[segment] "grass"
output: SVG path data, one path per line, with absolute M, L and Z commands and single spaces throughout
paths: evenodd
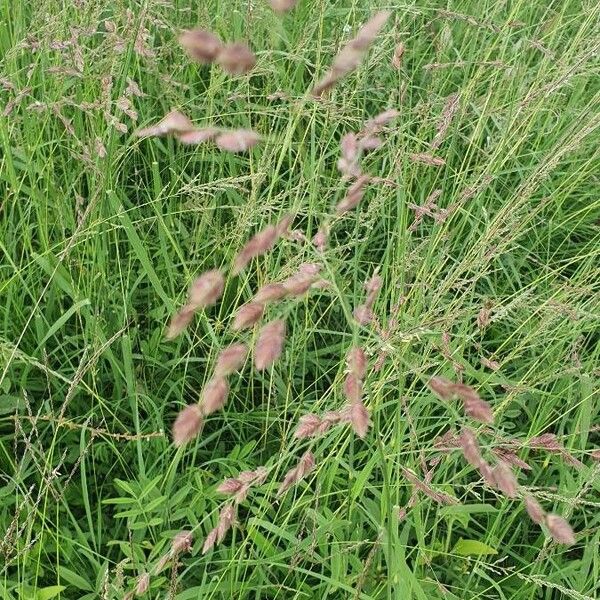
M 600 205 L 598 198 L 600 99 L 598 52 L 600 4 L 574 1 L 391 3 L 392 17 L 362 67 L 317 103 L 304 93 L 327 68 L 338 48 L 379 4 L 306 0 L 281 19 L 263 1 L 77 2 L 0 0 L 1 106 L 14 105 L 0 117 L 0 525 L 0 595 L 6 599 L 122 598 L 140 573 L 154 565 L 180 529 L 194 529 L 196 541 L 176 572 L 151 578 L 152 598 L 484 599 L 593 598 L 598 594 L 600 477 L 592 452 L 598 445 Z M 308 245 L 285 240 L 238 277 L 229 277 L 221 304 L 199 315 L 185 334 L 173 342 L 164 341 L 164 329 L 194 277 L 208 269 L 227 266 L 250 235 L 290 210 L 298 214 L 294 226 L 311 236 L 345 191 L 336 169 L 340 138 L 389 106 L 402 110 L 380 149 L 363 162 L 367 171 L 395 182 L 371 186 L 359 208 L 339 221 L 323 258 Z M 176 450 L 168 433 L 179 409 L 196 400 L 219 350 L 232 338 L 227 329 L 231 312 L 264 283 L 292 274 L 302 261 L 320 261 L 331 286 L 284 307 L 288 331 L 284 355 L 270 372 L 258 373 L 249 365 L 233 383 L 228 406 L 210 417 L 197 441 Z M 402 467 L 424 478 L 423 463 L 437 456 L 435 437 L 468 423 L 456 404 L 439 401 L 424 384 L 434 373 L 456 378 L 455 368 L 494 406 L 494 434 L 481 437 L 489 447 L 499 435 L 522 443 L 519 454 L 533 469 L 519 473 L 519 484 L 534 493 L 546 509 L 568 517 L 578 537 L 574 547 L 559 545 L 528 519 L 522 504 L 488 488 L 457 451 L 443 456 L 433 473 L 432 485 L 461 502 L 444 508 L 420 493 L 404 519 L 398 517 L 414 491 Z M 386 349 L 384 368 L 368 376 L 366 399 L 374 423 L 365 441 L 338 427 L 310 445 L 318 461 L 312 475 L 278 500 L 277 483 L 309 445 L 291 438 L 301 414 L 338 409 L 342 404 L 343 357 L 351 343 L 360 343 L 372 358 Z M 246 156 L 220 153 L 212 146 L 184 147 L 169 139 L 139 140 L 131 132 L 158 119 L 175 106 L 203 125 L 251 127 L 265 135 L 265 142 Z M 231 78 L 216 68 L 191 65 L 175 42 L 178 30 L 201 24 L 228 40 L 248 38 L 259 58 L 252 75 Z M 223 478 L 263 465 L 272 469 L 267 483 L 254 489 L 239 510 L 239 526 L 211 553 L 201 556 L 202 537 L 213 527 L 224 499 L 214 489 Z M 374 308 L 384 327 L 399 302 L 398 325 L 388 340 L 351 322 L 352 307 L 363 301 L 362 284 L 378 267 L 385 283 Z M 438 153 L 447 165 L 435 168 L 410 162 L 409 153 L 426 152 L 448 95 L 460 93 L 460 108 Z M 439 188 L 438 206 L 460 205 L 442 224 L 426 216 L 412 233 L 413 209 Z M 550 432 L 584 465 L 575 468 L 562 456 L 528 448 L 528 439 Z M 140 116 L 135 123 L 115 105 L 131 78 L 146 95 L 131 99 Z M 400 72 L 389 64 L 398 41 L 407 45 Z M 491 305 L 491 324 L 479 329 L 476 316 Z M 499 362 L 496 372 L 482 365 L 481 358 Z M 124 135 L 111 124 L 112 118 L 129 126 Z

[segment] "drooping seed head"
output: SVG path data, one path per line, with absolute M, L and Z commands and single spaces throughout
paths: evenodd
M 189 118 L 181 112 L 175 110 L 170 112 L 160 121 L 155 125 L 140 129 L 135 133 L 139 137 L 149 137 L 162 136 L 172 134 L 180 134 L 195 129 Z
M 149 587 L 150 577 L 149 573 L 142 573 L 138 578 L 135 590 L 135 595 L 138 596 L 145 594 Z
M 317 232 L 312 239 L 313 244 L 317 250 L 317 251 L 322 253 L 326 249 L 328 240 L 328 236 L 327 232 L 325 228 L 320 228 Z
M 453 386 L 453 392 L 463 401 L 465 413 L 472 418 L 483 423 L 490 424 L 494 422 L 493 413 L 491 407 L 488 403 L 481 399 L 478 393 L 470 386 L 456 382 Z
M 277 495 L 280 496 L 286 491 L 305 477 L 313 470 L 315 463 L 314 455 L 308 450 L 301 458 L 296 466 L 288 471 L 278 490 Z
M 216 136 L 222 133 L 220 129 L 212 127 L 208 127 L 204 128 L 201 128 L 176 134 L 178 141 L 185 145 L 198 145 L 207 141 L 214 140 Z
M 223 70 L 232 75 L 240 75 L 245 74 L 252 70 L 256 63 L 256 57 L 248 45 L 243 42 L 236 42 L 223 46 L 216 57 L 216 62 L 220 65 Z
M 460 442 L 464 457 L 474 467 L 478 468 L 483 460 L 481 452 L 475 434 L 469 428 L 463 428 L 460 435 Z
M 165 333 L 165 338 L 168 340 L 176 339 L 186 328 L 192 320 L 195 312 L 193 308 L 186 305 L 177 313 L 173 316 L 169 325 Z
M 216 491 L 223 494 L 230 495 L 237 493 L 244 484 L 244 482 L 239 479 L 235 478 L 225 479 L 217 488 Z
M 172 433 L 173 437 L 173 441 L 176 446 L 180 446 L 196 437 L 202 428 L 203 422 L 203 417 L 200 408 L 197 404 L 192 404 L 183 409 L 178 415 L 174 423 Z
M 491 449 L 493 453 L 504 462 L 510 465 L 526 470 L 531 470 L 531 466 L 520 458 L 515 452 L 507 448 L 503 447 L 495 447 Z
M 238 129 L 220 133 L 215 139 L 215 144 L 222 150 L 234 153 L 244 152 L 257 145 L 261 139 L 260 135 L 252 130 L 248 129 Z
M 349 350 L 346 357 L 346 361 L 349 372 L 359 379 L 364 379 L 366 372 L 368 360 L 366 354 L 362 348 L 355 346 Z
M 400 70 L 402 66 L 402 62 L 405 51 L 405 47 L 404 43 L 400 42 L 396 46 L 394 52 L 392 60 L 392 66 L 397 69 Z
M 188 552 L 191 550 L 193 541 L 193 535 L 191 531 L 185 531 L 185 530 L 176 534 L 172 542 L 172 546 L 171 551 L 173 555 L 177 555 L 184 552 Z
M 445 165 L 446 163 L 445 159 L 438 157 L 425 153 L 413 153 L 408 156 L 412 162 L 421 163 L 426 165 L 439 167 Z
M 279 236 L 277 226 L 269 225 L 253 236 L 236 256 L 234 260 L 233 270 L 234 274 L 238 274 L 250 261 L 254 257 L 264 254 L 273 247 Z
M 317 98 L 322 96 L 323 92 L 331 88 L 339 80 L 354 70 L 359 66 L 367 51 L 391 14 L 390 11 L 380 11 L 373 16 L 367 23 L 360 28 L 355 37 L 346 44 L 334 59 L 331 68 L 312 90 L 312 95 Z
M 253 302 L 262 303 L 267 303 L 267 302 L 280 300 L 286 296 L 288 292 L 282 284 L 278 283 L 271 283 L 263 286 L 258 290 L 253 299 Z
M 352 373 L 348 373 L 344 381 L 343 387 L 343 391 L 345 396 L 348 400 L 350 404 L 361 401 L 363 393 L 363 384 L 362 380 L 357 377 Z
M 192 59 L 202 64 L 208 64 L 214 61 L 221 50 L 223 46 L 221 40 L 213 33 L 209 31 L 201 29 L 195 29 L 183 32 L 179 37 L 179 42 Z
M 576 542 L 573 530 L 568 522 L 561 516 L 554 514 L 547 514 L 545 521 L 549 531 L 555 541 L 562 544 L 572 545 Z
M 365 124 L 365 130 L 372 132 L 378 132 L 389 123 L 393 120 L 399 117 L 401 113 L 396 109 L 387 109 L 374 117 L 368 120 Z
M 255 302 L 250 302 L 241 306 L 238 310 L 232 324 L 232 330 L 237 331 L 242 330 L 253 326 L 259 321 L 263 314 L 265 308 L 263 304 Z
M 224 276 L 220 270 L 216 269 L 206 272 L 194 281 L 190 287 L 189 294 L 188 305 L 194 307 L 194 309 L 200 309 L 212 305 L 219 299 L 223 292 L 225 283 Z
M 371 180 L 371 176 L 366 174 L 359 177 L 349 188 L 344 198 L 336 205 L 336 214 L 341 215 L 357 207 L 365 193 L 367 184 Z
M 516 497 L 518 489 L 518 483 L 509 466 L 500 460 L 493 470 L 493 477 L 497 488 L 510 499 Z
M 363 326 L 367 325 L 373 321 L 374 317 L 373 311 L 370 307 L 365 304 L 361 304 L 355 307 L 353 312 L 353 316 L 355 320 L 358 324 Z
M 226 402 L 229 391 L 229 385 L 225 377 L 220 377 L 218 376 L 211 379 L 205 386 L 202 392 L 200 406 L 203 415 L 206 416 L 223 408 Z
M 294 214 L 285 214 L 275 226 L 275 229 L 278 237 L 284 236 L 288 234 L 290 226 L 292 225 L 294 218 Z
M 438 376 L 434 376 L 429 380 L 428 385 L 432 392 L 437 395 L 440 399 L 445 400 L 449 400 L 453 397 L 454 393 L 453 388 L 453 382 L 444 377 Z
M 349 408 L 349 420 L 356 435 L 362 439 L 366 437 L 370 424 L 369 414 L 364 404 L 361 400 L 353 402 Z
M 259 334 L 255 349 L 255 366 L 257 370 L 261 371 L 266 369 L 273 365 L 275 361 L 279 358 L 283 350 L 283 346 L 285 335 L 285 323 L 281 318 L 270 322 L 263 326 Z
M 219 354 L 215 368 L 215 376 L 227 376 L 241 368 L 244 364 L 248 349 L 246 345 L 242 343 L 237 343 L 226 348 Z
M 227 532 L 235 522 L 236 512 L 235 505 L 231 504 L 226 504 L 220 512 L 219 519 L 217 527 L 218 531 L 217 536 L 217 543 L 221 542 Z
M 526 510 L 529 516 L 533 522 L 541 526 L 545 521 L 546 513 L 538 501 L 534 497 L 530 495 L 526 495 L 524 498 L 524 502 Z
M 310 413 L 302 416 L 299 420 L 298 425 L 294 434 L 294 437 L 301 439 L 311 437 L 317 433 L 322 422 L 321 418 L 315 414 Z

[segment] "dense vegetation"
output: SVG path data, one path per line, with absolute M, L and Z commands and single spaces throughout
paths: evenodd
M 570 0 L 390 3 L 302 0 L 288 14 L 276 14 L 266 1 L 0 0 L 0 399 L 0 597 L 8 599 L 123 598 L 146 572 L 151 573 L 147 597 L 237 599 L 555 599 L 591 600 L 599 592 L 599 478 L 600 161 L 600 3 Z M 262 285 L 294 276 L 306 263 L 319 265 L 321 281 L 305 294 L 267 306 L 264 320 L 285 318 L 284 351 L 271 368 L 257 369 L 250 356 L 239 374 L 229 375 L 229 398 L 223 409 L 207 416 L 201 433 L 185 445 L 173 446 L 170 431 L 180 410 L 199 399 L 220 351 L 241 337 L 229 328 L 233 314 Z M 338 422 L 319 437 L 293 437 L 302 415 L 340 411 L 346 400 L 346 355 L 353 345 L 364 349 L 369 361 L 363 396 L 370 418 L 368 433 Z M 361 168 L 374 177 L 356 209 L 332 217 L 349 186 L 338 169 L 341 141 L 391 107 L 400 113 L 381 130 L 382 146 L 361 157 Z M 172 138 L 134 135 L 176 108 L 202 127 L 253 129 L 262 141 L 245 153 L 228 153 L 211 143 L 185 145 Z M 232 76 L 216 65 L 197 65 L 177 43 L 180 30 L 200 26 L 228 41 L 247 40 L 258 58 L 248 74 Z M 317 100 L 309 94 L 344 45 L 380 7 L 393 11 L 360 67 Z M 199 312 L 181 336 L 165 340 L 165 328 L 183 304 L 193 279 L 210 269 L 222 269 L 227 279 L 220 302 Z M 223 480 L 265 466 L 267 475 L 238 503 L 236 522 L 216 546 L 203 554 L 203 544 L 227 499 L 216 490 Z M 492 463 L 506 459 L 520 485 L 515 495 L 497 488 L 466 460 L 457 436 L 466 428 L 476 432 L 483 455 Z M 251 236 L 292 213 L 292 231 L 235 276 L 229 266 Z M 493 423 L 474 420 L 454 397 L 443 401 L 428 384 L 434 375 L 469 385 L 493 411 Z M 571 524 L 576 543 L 560 544 L 546 525 L 533 523 L 522 502 L 527 495 Z M 314 468 L 278 497 L 278 485 L 309 448 L 314 455 Z M 362 325 L 352 316 L 375 273 L 383 282 Z M 154 573 L 180 531 L 193 531 L 164 569 Z M 329 236 L 322 253 L 310 241 L 325 222 Z M 249 346 L 256 344 L 259 327 L 240 334 Z M 437 165 L 417 154 L 440 157 Z

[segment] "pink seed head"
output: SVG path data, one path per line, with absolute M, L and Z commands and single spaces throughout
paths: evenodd
M 177 313 L 173 316 L 169 325 L 165 333 L 165 337 L 168 341 L 174 339 L 180 335 L 192 321 L 194 314 L 194 309 L 186 305 Z
M 201 29 L 193 29 L 195 30 L 184 31 L 179 37 L 179 42 L 192 59 L 202 64 L 208 64 L 215 60 L 222 48 L 222 44 L 219 38 L 211 32 Z
M 196 437 L 202 428 L 203 422 L 203 417 L 200 408 L 197 404 L 192 404 L 183 409 L 178 415 L 174 423 L 172 433 L 173 437 L 173 441 L 176 446 L 180 446 Z
M 232 75 L 240 75 L 245 74 L 252 70 L 256 63 L 256 57 L 248 45 L 242 42 L 235 42 L 222 47 L 216 58 L 216 62 L 221 66 L 223 70 Z
M 241 488 L 245 484 L 239 479 L 229 478 L 231 479 L 226 479 L 217 487 L 216 491 L 223 494 L 230 495 L 237 493 Z
M 317 250 L 317 251 L 322 253 L 326 249 L 328 240 L 328 236 L 327 232 L 324 228 L 320 228 L 317 232 L 312 239 L 313 244 Z
M 469 428 L 465 428 L 461 431 L 460 438 L 460 442 L 462 450 L 466 460 L 473 466 L 477 468 L 479 467 L 483 459 L 481 453 L 475 434 Z
M 188 304 L 196 309 L 200 309 L 215 303 L 223 293 L 225 283 L 223 273 L 219 270 L 215 269 L 206 272 L 194 281 L 190 287 Z
M 340 201 L 336 207 L 336 211 L 339 216 L 357 207 L 364 195 L 366 186 L 371 179 L 371 175 L 362 175 L 350 186 L 345 197 Z
M 139 576 L 135 590 L 135 595 L 138 596 L 145 594 L 149 587 L 150 577 L 149 573 L 144 573 Z
M 453 382 L 443 377 L 437 376 L 433 376 L 429 381 L 428 386 L 440 399 L 444 400 L 448 400 L 452 398 L 454 394 L 453 387 Z
M 370 422 L 368 411 L 362 401 L 359 400 L 352 403 L 349 413 L 350 415 L 350 421 L 353 429 L 357 436 L 364 440 L 366 436 L 369 428 Z
M 191 550 L 193 541 L 193 535 L 191 531 L 182 531 L 177 533 L 172 542 L 172 554 L 175 555 L 179 554 L 183 552 L 188 552 Z
M 278 300 L 283 298 L 287 295 L 287 291 L 283 285 L 279 283 L 271 283 L 263 286 L 258 290 L 254 298 L 253 297 L 253 302 L 264 303 Z
M 546 524 L 550 533 L 555 541 L 562 544 L 572 545 L 576 542 L 573 530 L 568 522 L 560 516 L 555 514 L 546 514 Z
M 215 144 L 222 150 L 234 153 L 244 152 L 257 145 L 261 138 L 259 134 L 249 129 L 239 129 L 222 133 L 216 137 Z
M 363 349 L 359 347 L 352 347 L 347 354 L 346 361 L 348 369 L 353 375 L 359 379 L 364 379 L 366 374 L 367 362 L 367 356 Z
M 356 307 L 353 312 L 353 316 L 355 320 L 358 324 L 363 326 L 367 325 L 372 322 L 374 318 L 374 314 L 372 309 L 365 304 L 361 304 Z
M 188 117 L 179 111 L 171 111 L 159 122 L 152 126 L 138 130 L 135 134 L 139 137 L 143 137 L 162 136 L 174 133 L 178 134 L 193 130 L 194 126 Z
M 226 376 L 231 374 L 239 369 L 243 366 L 248 350 L 247 346 L 242 343 L 238 343 L 229 346 L 220 353 L 215 368 L 215 376 Z
M 257 370 L 261 371 L 268 368 L 278 359 L 282 352 L 285 335 L 285 321 L 278 319 L 265 324 L 262 328 L 259 334 L 255 349 L 255 366 Z
M 255 302 L 251 302 L 241 306 L 235 316 L 232 326 L 233 331 L 237 331 L 251 327 L 259 321 L 263 314 L 265 308 L 263 304 Z
M 344 381 L 343 390 L 344 394 L 351 404 L 361 401 L 363 392 L 363 385 L 362 380 L 357 377 L 352 373 L 348 373 Z
M 544 523 L 546 514 L 542 507 L 539 503 L 533 496 L 528 495 L 524 497 L 524 502 L 526 510 L 529 516 L 534 523 L 541 525 Z
M 206 385 L 202 392 L 200 407 L 202 412 L 205 416 L 215 412 L 223 408 L 226 402 L 229 391 L 229 385 L 227 381 L 224 377 L 213 377 Z
M 206 128 L 201 128 L 177 134 L 177 138 L 182 144 L 189 145 L 197 145 L 212 140 L 220 133 L 219 129 L 212 127 L 208 127 Z
M 272 8 L 275 12 L 279 13 L 283 13 L 288 11 L 294 8 L 297 4 L 297 0 L 269 0 Z
M 294 437 L 301 439 L 314 436 L 317 432 L 322 422 L 320 416 L 310 413 L 302 416 L 299 421 L 297 428 L 294 434 Z
M 497 488 L 510 499 L 516 497 L 518 489 L 518 483 L 509 466 L 501 461 L 493 468 L 493 477 Z

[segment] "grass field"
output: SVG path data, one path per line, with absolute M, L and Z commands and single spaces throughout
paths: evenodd
M 598 596 L 600 576 L 600 402 L 600 3 L 584 0 L 428 0 L 399 3 L 303 0 L 285 16 L 274 13 L 266 0 L 39 0 L 0 0 L 0 361 L 0 599 L 123 598 L 149 572 L 148 598 L 205 599 L 441 599 L 590 600 Z M 220 351 L 235 340 L 255 344 L 259 329 L 231 333 L 231 316 L 263 284 L 292 276 L 303 263 L 317 263 L 327 285 L 268 306 L 265 319 L 286 319 L 284 352 L 270 369 L 257 370 L 249 357 L 240 373 L 231 376 L 227 406 L 207 417 L 201 434 L 180 448 L 173 445 L 170 431 L 179 411 L 197 400 Z M 370 357 L 363 393 L 372 424 L 363 440 L 347 425 L 334 426 L 322 436 L 298 439 L 293 434 L 302 415 L 339 410 L 344 404 L 345 355 L 354 344 Z M 357 208 L 340 216 L 330 216 L 348 188 L 337 167 L 342 137 L 390 107 L 401 112 L 382 132 L 383 146 L 362 157 L 361 168 L 375 177 Z M 247 153 L 225 153 L 210 143 L 187 147 L 171 137 L 139 138 L 134 131 L 154 123 L 176 108 L 202 127 L 252 128 L 264 139 Z M 217 66 L 193 64 L 177 42 L 179 31 L 200 25 L 228 41 L 248 39 L 258 63 L 248 75 L 230 76 Z M 308 93 L 346 42 L 381 7 L 393 12 L 360 67 L 318 100 Z M 227 274 L 223 296 L 172 342 L 163 335 L 196 276 L 215 267 Z M 475 431 L 486 460 L 523 460 L 514 499 L 491 486 L 450 441 L 466 427 Z M 224 479 L 263 466 L 269 473 L 237 506 L 237 524 L 205 555 L 201 547 L 228 499 L 215 489 Z M 292 212 L 295 231 L 235 276 L 229 266 L 249 237 Z M 494 411 L 493 425 L 470 419 L 457 400 L 441 400 L 426 384 L 435 375 L 472 386 Z M 570 522 L 576 543 L 563 545 L 528 517 L 522 499 L 527 494 Z M 358 325 L 351 313 L 365 298 L 364 284 L 377 270 L 383 281 L 371 323 Z M 309 448 L 316 467 L 280 497 L 278 484 Z M 179 531 L 192 531 L 194 543 L 156 571 Z M 323 223 L 329 224 L 329 244 L 321 254 L 309 241 Z M 430 152 L 445 164 L 428 165 L 410 156 Z M 405 53 L 392 65 L 395 47 L 402 42 Z

